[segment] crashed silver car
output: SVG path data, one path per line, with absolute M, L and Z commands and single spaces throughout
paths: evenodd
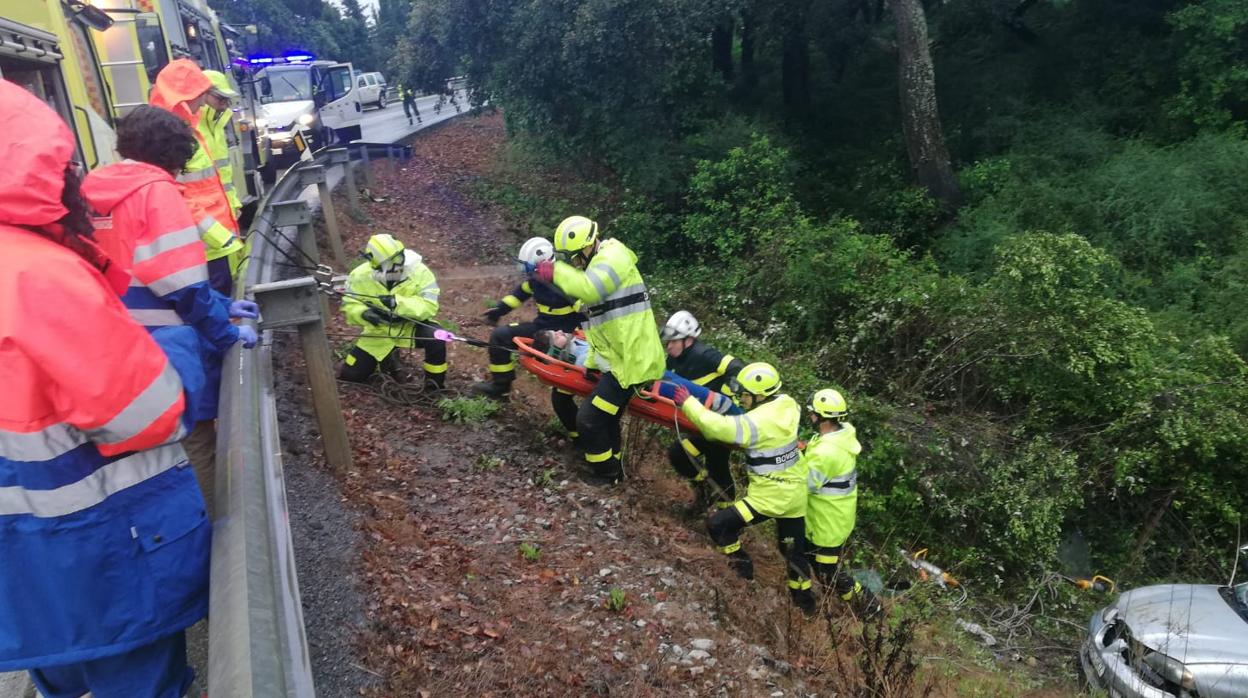
M 1240 698 L 1248 696 L 1248 582 L 1233 586 L 1175 584 L 1144 587 L 1123 593 L 1113 604 L 1094 614 L 1080 654 L 1083 670 L 1090 684 L 1117 698 Z

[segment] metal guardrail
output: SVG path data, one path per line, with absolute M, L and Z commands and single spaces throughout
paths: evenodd
M 311 698 L 315 695 L 288 515 L 276 405 L 270 332 L 254 350 L 230 349 L 224 362 L 219 415 L 214 531 L 211 564 L 208 678 L 209 698 Z M 259 205 L 251 230 L 252 248 L 242 287 L 245 296 L 254 285 L 276 281 L 279 252 L 270 241 L 281 240 L 268 209 L 276 203 L 299 198 L 309 179 L 300 173 L 309 166 L 343 167 L 356 160 L 367 161 L 393 156 L 410 157 L 410 147 L 356 142 L 344 147 L 349 157 L 343 158 L 341 146 L 317 151 L 311 162 L 297 163 L 281 177 Z M 304 226 L 304 234 L 311 234 L 311 226 Z

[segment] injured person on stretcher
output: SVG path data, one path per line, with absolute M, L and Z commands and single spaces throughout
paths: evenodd
M 590 350 L 590 346 L 588 341 L 571 333 L 555 330 L 544 330 L 536 333 L 531 346 L 535 350 L 545 354 L 553 359 L 586 368 L 586 364 Z M 670 400 L 674 397 L 676 385 L 683 385 L 692 397 L 713 411 L 722 414 L 735 415 L 744 413 L 730 397 L 697 384 L 670 371 L 666 371 L 656 390 L 659 395 Z M 597 356 L 594 361 L 596 365 L 588 370 L 610 371 L 602 356 Z

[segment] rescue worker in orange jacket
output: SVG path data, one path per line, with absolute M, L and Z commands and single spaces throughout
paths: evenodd
M 239 237 L 239 227 L 230 202 L 207 143 L 197 129 L 208 92 L 214 88 L 213 83 L 190 59 L 179 59 L 171 62 L 160 71 L 149 98 L 150 104 L 172 112 L 196 131 L 197 148 L 185 169 L 177 178 L 184 186 L 184 194 L 196 221 L 205 250 L 212 287 L 227 296 L 232 295 L 233 284 L 229 256 L 243 249 L 243 244 Z
M 253 327 L 231 325 L 231 317 L 255 318 L 259 309 L 249 300 L 234 301 L 209 287 L 204 251 L 191 214 L 174 179 L 195 150 L 195 137 L 187 124 L 163 109 L 142 104 L 117 123 L 117 152 L 125 159 L 90 172 L 83 183 L 83 193 L 96 213 L 96 240 L 115 262 L 131 271 L 132 279 L 122 299 L 134 320 L 147 327 L 168 355 L 185 354 L 185 360 L 199 366 L 205 377 L 203 390 L 197 391 L 188 409 L 196 426 L 184 445 L 193 464 L 211 514 L 215 467 L 216 420 L 222 361 L 227 350 L 241 339 L 245 347 L 253 347 L 258 339 Z M 180 338 L 189 332 L 188 342 Z
M 0 404 L 0 671 L 28 670 L 42 696 L 171 697 L 184 695 L 194 674 L 186 664 L 184 630 L 207 614 L 210 529 L 199 490 L 178 440 L 186 433 L 184 388 L 176 368 L 142 327 L 132 321 L 118 296 L 127 289 L 128 275 L 91 242 L 91 222 L 70 160 L 76 150 L 72 135 L 61 118 L 35 95 L 0 79 L 0 298 L 0 382 L 5 392 Z

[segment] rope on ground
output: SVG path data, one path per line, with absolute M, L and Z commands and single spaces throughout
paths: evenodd
M 339 385 L 376 396 L 390 404 L 401 407 L 416 407 L 435 408 L 441 400 L 460 397 L 461 393 L 454 389 L 434 389 L 427 387 L 423 379 L 408 381 L 400 381 L 384 373 L 379 375 L 379 379 L 369 383 L 361 383 L 339 380 Z

